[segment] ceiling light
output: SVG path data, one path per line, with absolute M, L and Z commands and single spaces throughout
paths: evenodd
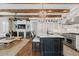
M 43 11 L 43 10 L 39 12 L 39 15 L 41 18 L 45 18 L 46 16 L 46 11 Z
M 67 12 L 67 10 L 63 10 L 63 12 Z
M 46 17 L 46 13 L 47 13 L 44 9 L 44 5 L 42 3 L 42 9 L 39 13 L 39 15 L 41 18 L 45 18 Z

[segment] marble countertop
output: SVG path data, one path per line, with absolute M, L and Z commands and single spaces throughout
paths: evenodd
M 48 37 L 57 38 L 63 38 L 65 37 L 57 34 L 53 34 L 55 35 L 41 35 L 38 37 L 43 38 L 45 37 L 50 38 Z
M 67 34 L 79 35 L 79 33 L 64 33 Z
M 40 42 L 40 38 L 52 38 L 50 37 L 55 38 L 65 38 L 65 37 L 57 34 L 51 35 L 46 35 L 42 34 L 44 35 L 39 35 L 39 36 L 34 38 L 32 41 L 33 42 Z
M 40 42 L 40 38 L 35 37 L 32 41 L 33 42 Z

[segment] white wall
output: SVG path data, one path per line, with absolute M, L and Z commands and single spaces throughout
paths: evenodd
M 3 33 L 8 33 L 9 31 L 9 26 L 8 17 L 0 17 L 0 32 Z
M 58 26 L 59 25 L 56 21 L 56 23 L 52 22 L 50 22 L 43 20 L 44 21 L 40 20 L 41 21 L 37 23 L 37 32 L 38 36 L 40 34 L 47 34 L 47 32 L 50 33 L 54 33 L 59 31 Z M 48 20 L 50 20 L 49 18 Z
M 30 21 L 30 27 L 31 31 L 37 32 L 37 20 L 33 19 Z
M 63 25 L 62 28 L 60 26 L 60 32 L 63 33 L 79 33 L 79 25 L 77 24 L 73 24 L 75 25 Z
M 37 27 L 37 34 L 47 34 L 47 23 L 45 22 L 38 22 Z

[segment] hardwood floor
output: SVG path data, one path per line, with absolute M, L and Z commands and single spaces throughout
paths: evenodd
M 64 56 L 79 56 L 79 51 L 77 51 L 65 45 L 63 45 L 64 49 Z
M 27 44 L 23 47 L 22 48 L 16 55 L 17 56 L 31 56 L 32 54 L 32 41 L 30 39 Z
M 40 56 L 40 52 L 38 51 L 32 51 L 32 56 Z

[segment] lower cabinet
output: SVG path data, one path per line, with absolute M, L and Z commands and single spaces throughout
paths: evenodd
M 41 49 L 40 47 L 41 51 L 40 49 L 41 53 L 40 51 L 42 57 L 43 56 L 63 56 L 63 38 L 40 38 L 40 45 Z
M 35 51 L 40 51 L 40 42 L 32 42 L 32 50 Z
M 31 40 L 19 51 L 16 55 L 17 56 L 32 56 L 32 44 Z
M 32 42 L 32 55 L 35 56 L 40 56 L 40 42 Z

